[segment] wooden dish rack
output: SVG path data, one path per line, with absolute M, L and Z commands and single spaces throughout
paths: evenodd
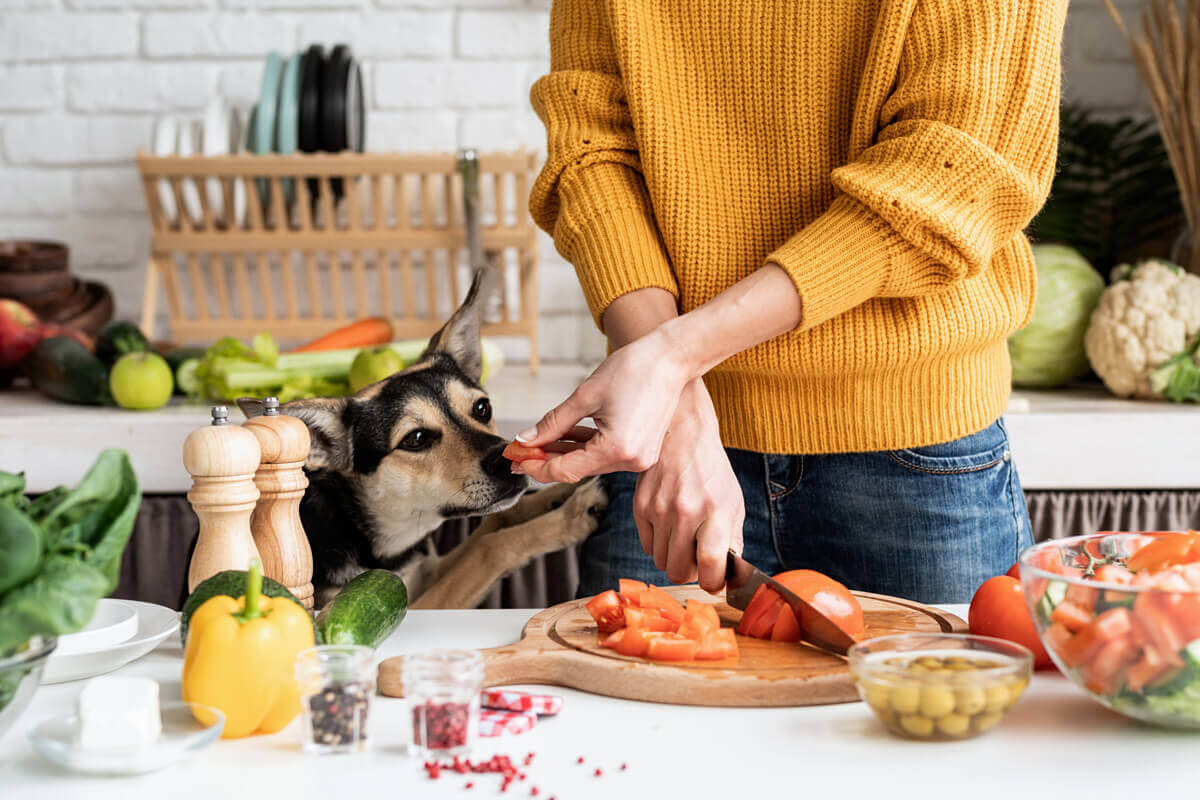
M 166 300 L 167 338 L 177 343 L 205 344 L 226 335 L 245 339 L 265 330 L 286 343 L 310 339 L 367 315 L 391 318 L 398 339 L 431 336 L 459 303 L 470 283 L 462 181 L 455 155 L 324 153 L 287 155 L 155 156 L 142 151 L 137 160 L 153 232 L 140 322 L 148 335 L 155 329 L 160 291 Z M 537 155 L 525 151 L 478 155 L 480 226 L 483 252 L 504 278 L 495 300 L 483 310 L 484 335 L 528 338 L 530 370 L 538 366 L 536 229 L 525 207 Z M 171 192 L 177 212 L 172 220 L 160 201 L 160 191 Z M 241 219 L 234 219 L 238 205 L 245 209 Z

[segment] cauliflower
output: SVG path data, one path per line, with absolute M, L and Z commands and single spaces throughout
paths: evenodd
M 1174 400 L 1200 399 L 1200 372 L 1194 359 L 1200 331 L 1200 277 L 1186 273 L 1173 263 L 1153 259 L 1141 262 L 1134 267 L 1122 264 L 1113 270 L 1113 284 L 1106 289 L 1092 315 L 1085 339 L 1085 349 L 1092 367 L 1113 394 L 1123 397 L 1157 398 L 1167 396 Z

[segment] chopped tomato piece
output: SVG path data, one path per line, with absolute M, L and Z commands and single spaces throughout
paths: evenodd
M 1060 647 L 1058 651 L 1059 656 L 1068 668 L 1074 668 L 1091 660 L 1104 643 L 1098 640 L 1094 628 L 1087 625 L 1075 634 Z
M 1158 596 L 1157 602 L 1165 614 L 1173 620 L 1185 641 L 1193 641 L 1200 638 L 1200 595 L 1193 591 L 1188 593 L 1176 592 L 1166 593 Z
M 776 622 L 771 631 L 770 638 L 773 641 L 795 642 L 800 640 L 801 634 L 799 624 L 791 607 L 785 603 L 780 610 Z
M 685 617 L 694 614 L 710 619 L 715 627 L 720 627 L 721 622 L 715 605 L 692 600 L 688 604 L 685 610 Z
M 628 628 L 622 628 L 604 637 L 601 641 L 601 646 L 607 648 L 617 650 L 620 643 L 629 630 Z
M 1118 607 L 1106 611 L 1096 617 L 1089 625 L 1094 628 L 1097 639 L 1105 643 L 1129 634 L 1132 629 L 1132 615 L 1128 609 L 1123 607 Z
M 1119 688 L 1125 669 L 1138 659 L 1139 649 L 1130 633 L 1126 633 L 1110 640 L 1099 650 L 1087 668 L 1087 684 L 1102 694 L 1110 694 Z
M 1061 624 L 1073 633 L 1081 630 L 1086 627 L 1093 617 L 1091 612 L 1078 606 L 1071 601 L 1065 600 L 1053 609 L 1050 620 Z
M 650 586 L 640 595 L 639 604 L 642 608 L 654 608 L 660 610 L 665 617 L 678 624 L 683 621 L 684 609 L 680 602 L 660 587 Z
M 616 651 L 622 655 L 634 657 L 645 657 L 651 637 L 657 635 L 651 632 L 636 628 L 626 628 L 624 637 L 616 644 Z
M 740 657 L 733 629 L 723 628 L 712 632 L 699 644 L 695 656 L 695 660 L 717 660 Z
M 545 451 L 539 447 L 532 447 L 526 446 L 516 441 L 512 441 L 506 446 L 502 452 L 502 457 L 507 459 L 515 463 L 520 463 L 527 460 L 545 460 L 546 456 Z
M 1053 623 L 1042 633 L 1047 649 L 1055 653 L 1059 653 L 1066 642 L 1070 640 L 1073 634 L 1060 623 Z
M 1200 561 L 1200 536 L 1193 533 L 1168 533 L 1156 538 L 1133 553 L 1127 561 L 1126 566 L 1133 572 L 1153 571 L 1166 567 Z
M 1125 683 L 1129 690 L 1135 692 L 1140 692 L 1148 686 L 1161 682 L 1163 678 L 1174 675 L 1182 665 L 1174 665 L 1164 658 L 1152 644 L 1141 648 L 1141 658 L 1127 669 L 1125 677 Z
M 1132 583 L 1134 576 L 1132 572 L 1124 567 L 1117 564 L 1108 564 L 1098 568 L 1094 574 L 1094 578 L 1097 582 L 1114 584 L 1127 585 Z
M 677 625 L 665 617 L 658 610 L 629 607 L 624 610 L 625 621 L 627 626 L 634 627 L 644 631 L 655 632 L 675 632 Z
M 737 633 L 748 636 L 751 629 L 766 610 L 771 606 L 774 593 L 768 593 L 766 585 L 759 585 L 743 613 L 736 629 Z
M 1073 603 L 1078 607 L 1090 613 L 1094 610 L 1099 597 L 1099 590 L 1091 587 L 1074 584 L 1069 584 L 1065 594 L 1064 601 Z
M 624 626 L 624 608 L 619 597 L 615 591 L 608 590 L 592 598 L 586 605 L 588 611 L 597 624 L 600 633 L 610 633 L 619 629 Z
M 769 639 L 776 623 L 781 610 L 786 604 L 775 592 L 768 590 L 772 602 L 769 608 L 755 622 L 748 635 L 754 638 Z
M 647 584 L 640 581 L 623 578 L 619 580 L 619 592 L 623 597 L 628 598 L 636 604 L 636 598 L 640 597 L 640 594 L 648 588 Z
M 1177 656 L 1187 641 L 1181 628 L 1171 616 L 1164 610 L 1160 595 L 1152 592 L 1143 592 L 1138 595 L 1134 602 L 1133 613 L 1137 618 L 1141 635 L 1146 642 L 1153 644 L 1164 657 Z
M 684 618 L 678 630 L 680 634 L 701 642 L 706 638 L 708 634 L 720 627 L 720 620 L 714 606 L 693 601 L 688 603 Z
M 694 660 L 698 647 L 698 643 L 685 637 L 669 633 L 651 634 L 646 656 L 652 660 L 663 661 L 687 661 Z

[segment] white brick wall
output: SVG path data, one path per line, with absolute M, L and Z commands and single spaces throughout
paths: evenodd
M 149 140 L 154 115 L 166 110 L 195 113 L 217 91 L 247 109 L 257 94 L 261 56 L 270 48 L 291 51 L 312 42 L 350 41 L 366 65 L 370 112 L 368 140 L 374 150 L 446 151 L 466 145 L 489 149 L 544 145 L 543 129 L 528 107 L 528 86 L 547 67 L 547 0 L 0 0 L 0 236 L 43 236 L 69 241 L 75 270 L 107 282 L 116 290 L 119 315 L 137 315 L 148 232 L 131 154 Z M 1110 112 L 1147 111 L 1146 96 L 1100 0 L 1073 0 L 1064 50 L 1066 95 Z M 595 332 L 571 268 L 556 255 L 548 238 L 542 235 L 541 305 L 543 354 L 549 361 L 602 357 L 603 341 Z M 1138 10 L 1137 0 L 1117 0 L 1130 16 Z M 509 355 L 519 359 L 524 351 L 517 345 Z

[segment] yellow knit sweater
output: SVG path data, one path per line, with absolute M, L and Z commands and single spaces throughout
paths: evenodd
M 729 359 L 706 376 L 727 446 L 777 453 L 844 452 L 912 447 L 950 440 L 983 428 L 1001 414 L 1009 394 L 1010 370 L 1005 339 L 1032 314 L 1036 272 L 1024 230 L 1049 190 L 1056 152 L 1060 45 L 1067 0 L 555 0 L 550 22 L 551 72 L 533 86 L 532 101 L 548 132 L 548 160 L 531 193 L 530 211 L 575 268 L 597 322 L 613 299 L 640 288 L 659 287 L 676 294 L 681 312 L 693 309 L 768 262 L 780 265 L 792 277 L 804 306 L 799 328 Z

